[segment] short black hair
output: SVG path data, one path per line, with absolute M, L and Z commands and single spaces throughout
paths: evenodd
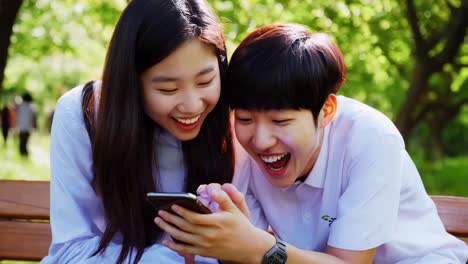
M 321 109 L 329 94 L 335 93 L 340 89 L 345 77 L 346 69 L 343 57 L 339 49 L 327 35 L 322 33 L 312 33 L 302 25 L 290 24 L 274 24 L 261 27 L 249 34 L 241 43 L 232 56 L 227 75 L 227 88 L 228 100 L 231 108 L 251 109 L 258 110 L 306 109 L 311 111 L 316 121 Z

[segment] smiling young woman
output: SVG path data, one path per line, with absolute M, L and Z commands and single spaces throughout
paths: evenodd
M 204 0 L 132 0 L 123 12 L 116 26 L 107 54 L 102 79 L 73 89 L 59 99 L 54 116 L 51 137 L 51 212 L 52 242 L 48 255 L 41 263 L 155 263 L 181 263 L 185 259 L 160 244 L 161 240 L 168 235 L 152 223 L 156 213 L 146 200 L 146 192 L 195 192 L 199 184 L 231 182 L 234 164 L 228 106 L 225 100 L 223 88 L 227 65 L 224 38 L 219 21 Z M 196 257 L 208 263 L 216 263 L 216 260 Z

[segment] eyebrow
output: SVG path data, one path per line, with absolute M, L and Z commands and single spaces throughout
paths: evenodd
M 180 79 L 172 77 L 166 76 L 154 76 L 151 80 L 151 82 L 173 82 L 178 80 Z M 196 77 L 207 74 L 214 71 L 216 69 L 212 66 L 208 66 L 196 74 Z

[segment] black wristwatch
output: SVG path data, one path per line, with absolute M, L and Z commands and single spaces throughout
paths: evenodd
M 276 244 L 264 255 L 262 262 L 262 264 L 285 264 L 287 259 L 287 257 L 286 246 L 284 242 L 277 237 L 275 236 L 276 240 Z

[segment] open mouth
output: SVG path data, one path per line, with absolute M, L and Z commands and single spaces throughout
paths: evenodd
M 176 125 L 180 128 L 184 130 L 190 130 L 196 128 L 200 121 L 201 114 L 197 115 L 198 116 L 187 118 L 182 118 L 172 117 L 172 118 L 175 122 Z
M 287 167 L 289 161 L 291 157 L 291 153 L 282 153 L 284 154 L 272 155 L 259 155 L 264 164 L 265 169 L 271 174 L 276 175 L 282 175 Z

